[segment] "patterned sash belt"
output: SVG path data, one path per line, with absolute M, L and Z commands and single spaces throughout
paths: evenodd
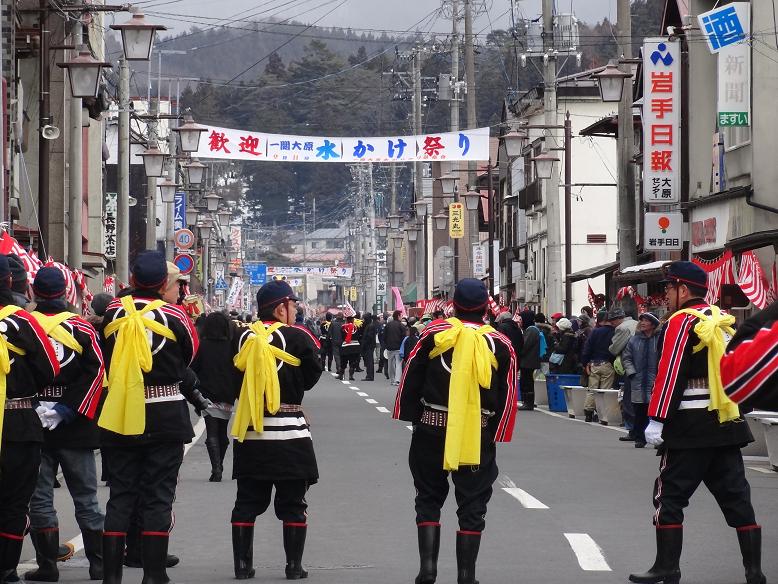
M 421 418 L 421 423 L 429 426 L 445 428 L 447 425 L 448 412 L 430 408 L 425 408 Z M 481 428 L 486 428 L 488 424 L 489 415 L 482 413 L 481 416 Z
M 7 399 L 5 403 L 5 410 L 9 410 L 30 409 L 33 407 L 33 400 L 30 398 L 17 398 L 15 399 Z
M 184 396 L 179 392 L 179 383 L 174 384 L 157 386 L 146 386 L 144 389 L 146 403 L 155 403 L 173 401 L 183 400 Z

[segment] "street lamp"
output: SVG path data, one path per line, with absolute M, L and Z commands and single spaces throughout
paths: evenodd
M 211 226 L 208 224 L 202 224 L 198 226 L 198 234 L 203 243 L 207 243 L 210 239 L 211 233 Z
M 219 201 L 223 198 L 212 191 L 209 194 L 203 197 L 206 202 L 208 211 L 213 212 L 217 211 L 219 205 Z
M 220 225 L 225 226 L 229 225 L 229 223 L 232 217 L 232 212 L 227 209 L 222 210 L 217 213 L 218 220 Z
M 181 185 L 171 180 L 169 176 L 157 185 L 160 191 L 160 196 L 163 203 L 173 203 L 175 200 L 175 195 L 178 189 Z
M 178 132 L 180 147 L 183 152 L 195 152 L 199 149 L 199 144 L 202 132 L 206 132 L 208 129 L 195 123 L 191 112 L 186 112 L 183 119 L 184 123 L 180 126 L 172 129 L 173 132 Z
M 376 230 L 378 234 L 378 236 L 383 238 L 387 237 L 389 228 L 385 225 L 381 225 L 376 228 Z
M 167 155 L 160 150 L 159 150 L 157 141 L 150 141 L 147 148 L 141 153 L 136 155 L 142 157 L 146 176 L 150 178 L 163 176 Z
M 481 197 L 481 193 L 474 191 L 468 191 L 462 196 L 465 200 L 466 209 L 469 211 L 474 211 L 479 208 L 479 204 Z
M 433 216 L 435 229 L 438 230 L 444 230 L 447 228 L 448 218 L 448 212 L 441 211 Z
M 420 228 L 416 226 L 410 226 L 405 228 L 408 236 L 408 242 L 416 242 L 419 234 Z
M 547 151 L 545 151 L 532 159 L 535 165 L 536 176 L 541 179 L 551 179 L 553 172 L 553 167 L 554 163 L 559 161 L 559 158 L 551 154 Z
M 400 225 L 401 216 L 399 215 L 389 215 L 388 217 L 389 221 L 389 225 L 392 230 L 394 230 L 399 229 Z
M 126 61 L 149 61 L 156 31 L 167 30 L 165 26 L 152 23 L 146 20 L 143 12 L 135 12 L 130 20 L 123 24 L 115 24 L 110 26 L 110 29 L 121 31 L 123 49 Z
M 451 174 L 447 174 L 442 176 L 437 179 L 441 185 L 441 189 L 443 194 L 448 195 L 454 194 L 456 187 L 456 182 L 460 179 L 455 175 Z
M 612 59 L 602 71 L 593 76 L 598 79 L 601 98 L 603 102 L 620 102 L 622 99 L 625 79 L 633 77 L 630 73 L 624 72 L 619 69 L 617 60 Z
M 197 207 L 187 206 L 185 213 L 186 221 L 187 225 L 196 225 L 199 213 Z
M 522 155 L 522 151 L 527 137 L 526 133 L 516 131 L 507 134 L 503 136 L 506 151 L 506 155 L 510 158 L 516 158 Z
M 183 165 L 186 171 L 188 184 L 193 185 L 198 185 L 202 184 L 204 175 L 205 173 L 206 165 L 202 164 L 197 158 L 193 158 L 191 161 Z
M 427 216 L 428 212 L 428 204 L 424 201 L 419 201 L 412 203 L 415 208 L 417 218 L 423 218 Z
M 63 63 L 57 63 L 58 67 L 66 69 L 70 83 L 72 96 L 75 98 L 87 98 L 97 96 L 101 75 L 102 69 L 113 67 L 110 63 L 98 60 L 93 57 L 90 50 L 83 45 L 78 48 L 78 55 Z
M 393 239 L 394 243 L 394 247 L 395 249 L 399 249 L 401 248 L 403 243 L 403 239 L 402 236 L 394 236 Z

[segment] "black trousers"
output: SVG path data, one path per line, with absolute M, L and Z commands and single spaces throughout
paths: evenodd
M 307 481 L 303 479 L 293 480 L 281 480 L 277 481 L 256 479 L 252 477 L 239 477 L 237 481 L 237 496 L 231 519 L 232 523 L 240 523 L 253 524 L 258 516 L 263 514 L 268 508 L 270 504 L 273 487 L 275 487 L 274 509 L 277 518 L 287 524 L 292 523 L 305 524 L 307 519 L 307 503 L 305 497 L 309 486 Z
M 520 368 L 520 380 L 519 384 L 520 398 L 524 405 L 534 406 L 535 402 L 534 393 L 534 369 Z
M 644 433 L 649 421 L 647 413 L 648 411 L 648 403 L 633 403 L 632 407 L 634 414 L 634 419 L 633 434 L 637 442 L 645 442 L 645 433 Z
M 746 479 L 742 455 L 739 447 L 734 446 L 712 448 L 667 450 L 661 457 L 659 477 L 655 480 L 654 495 L 654 503 L 656 510 L 654 517 L 654 524 L 659 526 L 682 525 L 684 517 L 683 510 L 700 484 L 704 483 L 714 496 L 722 511 L 729 526 L 734 528 L 750 526 L 756 524 L 755 516 L 750 496 L 750 486 Z
M 360 353 L 345 353 L 341 352 L 341 372 L 346 372 L 347 368 L 350 374 L 352 374 L 359 367 Z
M 370 349 L 363 352 L 362 357 L 365 365 L 366 379 L 374 379 L 374 370 L 375 366 L 374 361 L 374 349 Z
M 127 533 L 130 527 L 132 515 L 137 505 L 144 533 L 159 534 L 170 533 L 174 524 L 172 508 L 174 502 L 179 470 L 183 460 L 184 444 L 177 442 L 157 442 L 128 447 L 102 447 L 102 454 L 107 459 L 110 476 L 110 493 L 105 516 L 105 532 Z
M 220 460 L 223 462 L 226 452 L 230 442 L 228 435 L 228 428 L 229 420 L 214 417 L 209 415 L 204 415 L 204 420 L 206 428 L 206 446 L 211 446 L 217 449 L 220 454 Z
M 496 447 L 486 433 L 482 433 L 481 456 L 481 464 L 477 466 L 466 466 L 451 472 L 443 470 L 443 460 L 445 437 L 421 430 L 417 427 L 413 433 L 409 456 L 409 464 L 416 491 L 415 506 L 417 524 L 440 521 L 441 510 L 449 491 L 448 475 L 450 474 L 454 485 L 459 526 L 462 531 L 480 532 L 484 530 L 487 505 L 493 491 L 492 486 L 498 475 L 496 460 Z
M 18 563 L 24 537 L 28 524 L 28 511 L 30 500 L 36 486 L 41 457 L 41 442 L 13 442 L 3 441 L 0 456 L 0 545 L 2 549 L 0 553 L 0 569 L 14 569 Z

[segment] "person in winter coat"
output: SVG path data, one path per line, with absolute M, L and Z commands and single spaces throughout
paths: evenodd
M 328 335 L 332 349 L 336 367 L 336 371 L 339 376 L 344 368 L 344 364 L 342 362 L 340 349 L 343 341 L 343 333 L 342 328 L 345 323 L 344 316 L 345 315 L 340 311 L 332 321 L 328 329 Z
M 624 318 L 619 322 L 614 323 L 615 329 L 614 335 L 610 345 L 609 350 L 616 360 L 620 360 L 624 349 L 629 341 L 635 333 L 638 323 L 629 313 L 625 313 Z M 622 376 L 623 386 L 621 409 L 624 424 L 629 433 L 626 437 L 622 437 L 627 441 L 634 439 L 635 435 L 634 430 L 634 416 L 631 399 L 630 381 L 627 376 Z M 616 375 L 621 375 L 619 370 Z
M 200 380 L 200 391 L 214 406 L 205 411 L 203 417 L 206 428 L 206 447 L 211 464 L 210 482 L 220 482 L 222 478 L 223 462 L 229 443 L 227 428 L 237 394 L 238 385 L 236 381 L 238 373 L 233 364 L 235 353 L 233 346 L 233 339 L 235 332 L 235 325 L 223 312 L 214 312 L 207 315 L 204 319 L 201 336 L 201 349 L 196 356 L 191 367 Z
M 659 356 L 658 352 L 659 326 L 660 320 L 651 313 L 640 314 L 637 333 L 630 338 L 622 354 L 622 361 L 625 371 L 625 375 L 630 381 L 631 398 L 634 414 L 634 439 L 636 448 L 643 448 L 646 444 L 644 431 L 648 423 L 647 412 L 652 390 L 657 373 Z
M 519 360 L 520 366 L 520 393 L 522 404 L 519 409 L 523 411 L 529 411 L 534 410 L 535 405 L 534 400 L 534 372 L 541 366 L 540 345 L 541 332 L 534 324 L 534 313 L 530 311 L 525 311 L 521 313 L 523 336 L 523 345 L 521 351 Z
M 376 344 L 376 325 L 372 313 L 365 313 L 360 339 L 361 355 L 365 365 L 366 375 L 364 381 L 374 381 L 374 356 Z
M 395 311 L 391 319 L 386 325 L 384 331 L 384 343 L 388 356 L 388 370 L 390 382 L 394 385 L 399 385 L 402 372 L 402 360 L 399 355 L 399 351 L 403 341 L 407 334 L 407 327 L 402 323 L 400 311 Z
M 534 320 L 536 328 L 543 334 L 546 344 L 546 351 L 541 357 L 541 368 L 544 374 L 549 373 L 549 363 L 550 355 L 553 353 L 555 345 L 555 331 L 551 324 L 548 323 L 545 315 L 541 313 L 534 314 Z
M 515 353 L 518 357 L 521 353 L 524 343 L 523 334 L 521 328 L 516 321 L 514 321 L 510 312 L 504 312 L 499 314 L 495 320 L 495 328 L 509 338 L 513 347 Z
M 407 335 L 401 345 L 399 356 L 402 358 L 403 370 L 409 359 L 411 353 L 415 347 L 419 339 L 419 329 L 414 325 L 408 327 Z
M 550 369 L 551 373 L 564 374 L 575 374 L 578 370 L 578 341 L 575 334 L 572 329 L 572 323 L 569 319 L 562 317 L 557 321 L 556 325 L 559 331 L 558 338 L 558 342 L 550 359 Z M 559 359 L 562 360 L 557 363 L 553 362 Z

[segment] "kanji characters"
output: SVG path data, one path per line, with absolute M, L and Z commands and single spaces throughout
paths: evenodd
M 231 151 L 227 149 L 226 144 L 230 141 L 223 132 L 216 132 L 215 130 L 210 133 L 209 139 L 209 148 L 211 152 L 215 152 L 222 151 L 230 155 Z
M 739 42 L 745 39 L 745 33 L 736 10 L 734 6 L 729 5 L 718 11 L 709 14 L 702 17 L 702 22 L 710 44 L 714 50 L 718 50 L 722 48 Z
M 325 138 L 324 144 L 316 149 L 316 157 L 321 158 L 325 161 L 332 159 L 340 158 L 340 155 L 336 151 L 336 146 L 338 145 Z
M 672 170 L 671 164 L 672 160 L 672 150 L 656 150 L 651 152 L 651 170 L 657 172 L 671 172 Z
M 459 148 L 462 149 L 462 156 L 465 156 L 469 150 L 470 146 L 470 139 L 465 133 L 459 133 Z
M 650 137 L 651 141 L 651 145 L 673 145 L 673 126 L 670 124 L 655 124 L 651 126 L 651 133 Z
M 423 150 L 427 156 L 432 157 L 438 156 L 445 147 L 441 142 L 441 137 L 437 136 L 426 136 L 424 140 Z
M 661 72 L 651 71 L 651 93 L 673 93 L 673 72 Z
M 362 158 L 369 152 L 374 152 L 375 148 L 372 144 L 365 144 L 362 140 L 358 140 L 357 146 L 354 146 L 353 156 L 357 158 Z
M 396 146 L 393 140 L 388 140 L 388 154 L 389 158 L 394 158 L 398 159 L 402 158 L 404 151 L 407 146 L 407 144 L 402 138 L 398 138 Z M 395 152 L 398 154 L 395 156 Z
M 665 114 L 673 112 L 673 98 L 651 98 L 651 112 L 655 114 L 657 119 L 664 119 Z
M 261 152 L 258 152 L 257 149 L 259 146 L 259 139 L 251 135 L 247 136 L 240 136 L 241 141 L 239 145 L 240 152 L 247 153 L 256 156 L 261 156 Z

